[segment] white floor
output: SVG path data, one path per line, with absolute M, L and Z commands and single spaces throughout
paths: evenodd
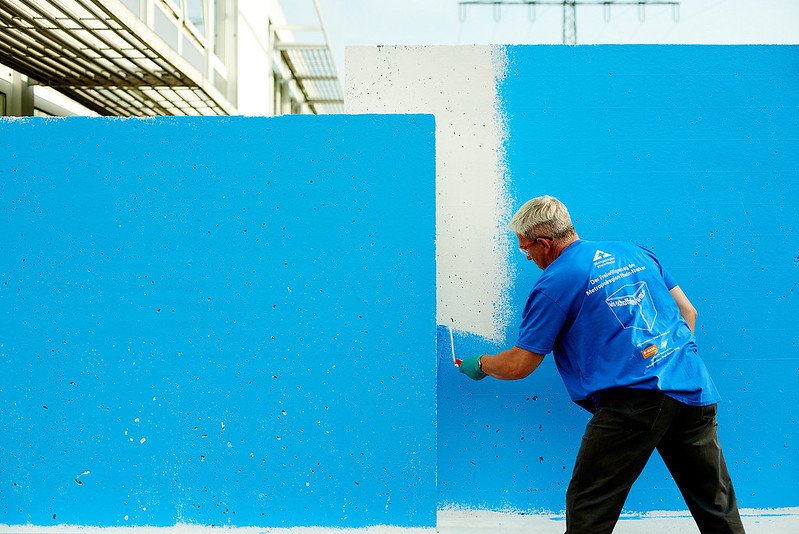
M 378 526 L 360 529 L 345 529 L 310 527 L 280 529 L 209 527 L 193 525 L 179 525 L 163 528 L 139 527 L 102 528 L 67 525 L 44 527 L 32 525 L 0 525 L 0 534 L 210 534 L 214 533 L 247 534 L 453 534 L 486 534 L 490 533 L 515 534 L 562 534 L 565 530 L 565 521 L 562 516 L 522 515 L 508 513 L 468 510 L 443 510 L 438 512 L 437 528 L 409 528 Z M 685 513 L 662 512 L 632 517 L 622 517 L 613 534 L 695 534 L 699 532 L 692 519 Z M 747 534 L 799 534 L 799 508 L 768 510 L 741 510 Z
M 438 524 L 436 532 L 440 534 L 483 534 L 500 532 L 504 534 L 563 534 L 565 530 L 565 519 L 561 516 L 529 516 L 482 511 L 445 511 L 438 512 Z M 700 532 L 688 513 L 678 513 L 664 512 L 632 517 L 623 517 L 614 530 L 614 534 L 696 534 Z M 742 518 L 747 534 L 799 534 L 799 508 L 775 510 L 741 510 Z

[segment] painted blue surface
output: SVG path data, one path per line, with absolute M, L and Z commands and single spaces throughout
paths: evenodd
M 432 115 L 120 120 L 90 119 L 0 121 L 4 150 L 0 163 L 0 224 L 4 240 L 0 264 L 0 524 L 169 525 L 181 522 L 207 525 L 355 527 L 374 524 L 435 525 L 435 406 L 434 121 Z
M 792 507 L 799 505 L 799 460 L 793 452 L 799 440 L 794 407 L 799 403 L 799 348 L 797 340 L 799 255 L 799 46 L 519 46 L 507 48 L 507 76 L 497 82 L 508 129 L 506 161 L 514 208 L 533 196 L 552 194 L 568 205 L 580 237 L 593 240 L 630 240 L 654 250 L 699 310 L 697 335 L 700 351 L 724 399 L 719 408 L 720 437 L 742 508 Z M 534 374 L 519 383 L 456 381 L 450 363 L 442 356 L 439 369 L 439 484 L 441 505 L 557 511 L 564 509 L 565 492 L 588 414 L 570 403 L 550 356 Z M 680 510 L 686 507 L 660 459 L 654 456 L 627 501 L 627 511 Z M 507 251 L 516 268 L 513 306 L 520 311 L 539 270 L 514 250 Z M 495 344 L 463 335 L 454 342 L 466 355 L 504 349 L 516 340 L 517 324 L 509 324 L 504 342 Z

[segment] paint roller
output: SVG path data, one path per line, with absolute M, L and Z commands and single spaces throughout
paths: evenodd
M 448 324 L 451 348 L 453 363 L 455 367 L 460 367 L 462 360 L 456 358 L 455 354 L 454 345 L 454 341 L 452 327 Z M 450 320 L 454 322 L 453 318 Z

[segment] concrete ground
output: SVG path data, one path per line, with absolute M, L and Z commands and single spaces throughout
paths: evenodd
M 531 516 L 483 511 L 450 511 L 444 510 L 438 512 L 438 524 L 436 532 L 440 534 L 486 534 L 491 533 L 514 534 L 563 534 L 565 530 L 565 519 L 561 516 Z M 696 534 L 700 532 L 688 513 L 671 513 L 663 512 L 648 514 L 644 516 L 623 517 L 614 530 L 614 534 Z M 747 534 L 799 534 L 799 508 L 775 510 L 741 510 L 742 518 Z
M 468 510 L 442 510 L 438 512 L 437 528 L 409 528 L 380 526 L 358 529 L 346 529 L 311 527 L 282 528 L 228 527 L 208 527 L 186 524 L 163 528 L 141 527 L 112 527 L 104 528 L 67 525 L 44 527 L 32 525 L 0 525 L 0 534 L 213 534 L 410 534 L 562 534 L 565 530 L 565 519 L 561 516 L 523 515 L 508 513 Z M 695 534 L 699 532 L 692 519 L 687 513 L 662 512 L 630 517 L 622 517 L 613 534 Z M 747 534 L 799 534 L 799 507 L 773 510 L 741 510 Z

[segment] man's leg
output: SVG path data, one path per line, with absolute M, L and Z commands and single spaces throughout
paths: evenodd
M 587 426 L 567 493 L 566 512 L 567 534 L 603 534 L 612 532 L 631 487 L 640 474 L 668 425 L 676 409 L 676 402 L 659 393 L 636 390 L 616 390 L 603 394 L 598 411 Z
M 744 530 L 740 517 L 733 487 L 717 436 L 716 405 L 701 407 L 697 407 L 681 404 L 680 412 L 671 428 L 664 436 L 657 448 L 666 465 L 674 478 L 702 534 L 743 534 Z

